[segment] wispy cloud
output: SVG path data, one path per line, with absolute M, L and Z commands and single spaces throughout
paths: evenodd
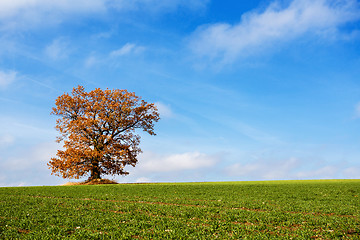
M 290 4 L 285 5 L 278 1 L 273 2 L 263 11 L 253 11 L 242 15 L 239 23 L 233 25 L 225 23 L 219 23 L 201 26 L 193 34 L 190 38 L 190 46 L 191 50 L 201 57 L 223 64 L 227 64 L 232 62 L 241 57 L 247 56 L 272 46 L 276 43 L 289 41 L 289 40 L 300 37 L 306 34 L 314 34 L 318 36 L 327 36 L 336 34 L 342 25 L 360 19 L 360 8 L 359 3 L 355 0 L 345 0 L 341 1 L 331 0 L 294 0 Z
M 294 158 L 290 158 L 282 161 L 258 161 L 250 162 L 245 164 L 237 163 L 225 168 L 225 173 L 231 176 L 241 177 L 244 179 L 264 179 L 268 180 L 281 179 L 287 179 L 291 175 L 291 171 L 298 167 L 300 163 L 298 159 Z
M 126 43 L 125 45 L 118 49 L 111 52 L 110 55 L 112 57 L 116 57 L 133 54 L 138 54 L 144 51 L 146 49 L 142 46 L 137 46 L 136 44 L 130 43 Z
M 196 10 L 205 8 L 209 0 L 190 0 L 192 1 L 184 0 L 173 0 L 169 1 L 159 0 L 134 0 L 130 1 L 124 0 L 115 0 L 111 1 L 108 1 L 110 5 L 122 10 L 130 11 L 137 11 L 156 12 L 154 13 L 161 12 L 167 12 L 176 10 L 178 8 L 182 7 L 191 9 Z
M 274 135 L 272 135 L 266 132 L 249 125 L 245 124 L 245 123 L 233 121 L 233 123 L 229 121 L 228 125 L 241 134 L 246 136 L 253 140 L 254 140 L 261 143 L 270 144 L 276 144 L 274 145 L 284 144 L 284 142 L 278 137 Z
M 14 136 L 9 134 L 4 134 L 6 135 L 1 135 L 0 138 L 0 148 L 6 146 L 13 144 L 15 142 L 15 138 Z
M 354 111 L 354 118 L 360 118 L 360 102 L 356 104 Z
M 4 176 L 3 179 L 0 179 L 0 186 L 9 186 L 32 185 L 57 184 L 61 179 L 52 177 L 46 163 L 56 154 L 56 150 L 60 147 L 54 142 L 45 142 L 26 147 L 22 146 L 18 147 L 16 154 L 6 157 L 1 158 L 0 165 L 0 176 Z
M 150 173 L 159 172 L 178 172 L 186 170 L 191 170 L 207 168 L 214 166 L 218 161 L 219 156 L 213 155 L 209 155 L 204 153 L 196 152 L 189 152 L 178 154 L 174 154 L 162 156 L 149 152 L 145 152 L 142 156 L 138 166 L 138 170 L 142 172 L 152 172 Z
M 60 39 L 56 39 L 50 44 L 45 48 L 45 53 L 47 56 L 48 57 L 53 60 L 57 60 L 67 58 L 70 52 L 70 46 L 69 42 L 66 39 L 62 38 L 58 38 Z
M 17 72 L 12 70 L 8 71 L 1 71 L 0 69 L 0 89 L 4 89 L 6 88 L 16 80 L 18 76 L 18 74 Z
M 173 117 L 174 114 L 173 113 L 170 106 L 165 104 L 161 102 L 156 102 L 155 104 L 160 114 L 160 117 L 163 118 L 169 118 Z
M 95 65 L 99 62 L 99 59 L 97 57 L 93 56 L 88 56 L 90 57 L 86 58 L 84 63 L 85 67 L 89 68 Z
M 360 175 L 360 166 L 352 166 L 354 167 L 350 167 L 343 170 L 343 174 L 348 178 L 358 179 Z
M 42 26 L 50 26 L 55 24 L 59 24 L 75 15 L 102 14 L 109 12 L 109 10 L 115 10 L 119 12 L 136 11 L 141 11 L 147 13 L 156 13 L 156 14 L 173 11 L 179 8 L 198 9 L 204 8 L 209 0 L 194 0 L 190 1 L 184 0 L 174 0 L 170 1 L 158 0 L 135 0 L 131 1 L 125 0 L 78 0 L 74 1 L 70 0 L 60 0 L 55 1 L 41 0 L 2 0 L 0 10 L 0 30 L 11 30 L 30 29 Z
M 91 0 L 93 1 L 81 0 L 73 1 L 69 0 L 53 1 L 50 2 L 46 0 L 2 0 L 1 3 L 0 14 L 0 18 L 5 18 L 13 16 L 22 13 L 26 14 L 30 12 L 54 11 L 61 12 L 61 11 L 66 12 L 77 12 L 82 11 L 80 12 L 93 11 L 99 11 L 99 8 L 102 9 L 107 1 L 101 0 Z
M 134 182 L 139 183 L 147 183 L 151 182 L 151 179 L 149 178 L 143 177 L 141 177 L 135 180 L 137 181 Z
M 323 166 L 317 169 L 311 170 L 302 171 L 297 173 L 296 176 L 300 179 L 308 179 L 315 178 L 319 179 L 320 178 L 325 179 L 329 179 L 334 178 L 339 171 L 340 173 L 338 166 L 333 166 L 329 165 L 327 166 Z
M 356 178 L 360 172 L 360 168 L 357 166 L 350 166 L 347 164 L 329 163 L 318 161 L 306 161 L 300 158 L 291 157 L 284 160 L 264 160 L 264 159 L 252 161 L 245 163 L 237 163 L 229 166 L 224 169 L 224 173 L 232 177 L 239 177 L 244 180 L 269 180 L 314 179 L 328 179 L 351 178 Z
M 38 0 L 31 0 L 27 1 L 23 0 L 1 0 L 0 17 L 0 30 L 10 30 L 29 29 L 40 26 L 43 26 L 61 23 L 67 16 L 77 14 L 83 14 L 104 12 L 106 9 L 105 3 L 108 1 L 104 0 L 94 0 L 90 1 L 84 0 L 79 0 L 75 1 L 69 0 L 56 1 Z
M 30 118 L 26 115 L 15 117 L 8 116 L 2 115 L 0 118 L 0 132 L 5 135 L 11 135 L 16 139 L 23 142 L 33 142 L 31 143 L 42 141 L 45 139 L 55 139 L 56 135 L 56 131 L 51 127 L 45 125 L 43 119 L 36 120 L 32 118 Z
M 133 43 L 127 43 L 125 44 L 119 48 L 110 52 L 110 53 L 104 55 L 100 53 L 100 54 L 95 52 L 91 53 L 88 57 L 84 59 L 84 65 L 87 69 L 88 68 L 98 65 L 107 64 L 110 62 L 115 61 L 113 60 L 117 61 L 118 59 L 119 58 L 127 56 L 135 56 L 139 55 L 144 52 L 146 48 L 142 46 L 137 45 Z

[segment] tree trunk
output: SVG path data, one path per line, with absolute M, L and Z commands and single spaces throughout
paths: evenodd
M 101 179 L 101 175 L 99 165 L 99 161 L 96 159 L 95 158 L 92 162 L 92 165 L 91 174 L 88 180 L 89 181 L 94 180 Z

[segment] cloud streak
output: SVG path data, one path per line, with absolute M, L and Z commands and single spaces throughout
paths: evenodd
M 130 43 L 126 43 L 125 45 L 118 49 L 111 52 L 110 55 L 112 57 L 119 57 L 127 55 L 136 54 L 138 54 L 144 51 L 145 48 L 141 46 L 137 46 L 136 44 Z
M 5 89 L 17 79 L 18 75 L 18 73 L 17 72 L 12 70 L 10 71 L 1 71 L 0 69 L 0 89 Z
M 236 163 L 224 168 L 224 173 L 232 177 L 239 177 L 243 180 L 281 180 L 304 179 L 324 179 L 355 178 L 360 171 L 359 166 L 350 166 L 347 164 L 327 164 L 323 162 L 315 161 L 309 162 L 302 160 L 299 158 L 292 157 L 287 159 L 277 161 L 271 160 L 258 160 L 245 163 Z
M 53 42 L 47 46 L 46 45 L 45 52 L 46 56 L 53 60 L 55 60 L 64 59 L 68 57 L 69 53 L 69 47 L 70 45 L 68 41 L 62 38 L 57 39 L 53 40 Z
M 138 166 L 138 170 L 142 172 L 152 172 L 150 173 L 159 172 L 177 172 L 187 170 L 191 170 L 207 168 L 214 166 L 218 161 L 218 156 L 210 155 L 198 152 L 188 152 L 180 154 L 174 154 L 162 156 L 152 153 L 148 152 L 144 153 L 139 162 Z
M 40 26 L 49 26 L 62 23 L 65 20 L 72 16 L 95 14 L 104 14 L 114 10 L 121 13 L 139 11 L 147 13 L 159 14 L 166 12 L 174 11 L 179 8 L 186 8 L 192 10 L 200 9 L 205 7 L 208 1 L 209 0 L 194 0 L 190 1 L 182 0 L 165 1 L 161 0 L 135 0 L 131 1 L 123 0 L 93 0 L 89 1 L 85 0 L 79 0 L 75 1 L 69 0 L 56 0 L 52 1 L 44 0 L 2 0 L 0 10 L 0 30 L 4 31 L 36 28 Z
M 176 10 L 177 8 L 184 7 L 193 10 L 201 9 L 205 7 L 210 0 L 194 0 L 190 1 L 184 0 L 174 0 L 170 1 L 158 0 L 134 0 L 130 1 L 126 0 L 113 0 L 111 1 L 107 1 L 109 5 L 121 10 L 132 11 L 137 11 L 156 12 L 154 13 L 161 12 L 167 12 Z
M 160 117 L 163 118 L 172 118 L 174 115 L 170 106 L 165 104 L 161 102 L 156 102 L 155 104 L 160 114 Z
M 290 172 L 294 170 L 301 163 L 295 158 L 291 158 L 286 160 L 276 162 L 272 161 L 257 161 L 245 164 L 237 163 L 225 168 L 225 172 L 230 176 L 234 176 L 239 177 L 250 179 L 259 179 L 259 178 L 267 180 L 282 179 L 286 179 L 290 176 L 294 177 Z
M 360 119 L 360 102 L 356 104 L 354 111 L 354 118 L 358 119 L 359 117 Z
M 77 14 L 101 13 L 106 11 L 105 0 L 94 0 L 90 1 L 82 0 L 75 1 L 67 0 L 57 0 L 53 1 L 39 0 L 31 0 L 27 1 L 23 0 L 4 0 L 1 2 L 0 15 L 0 30 L 15 30 L 37 28 L 35 27 L 57 24 L 61 23 L 67 16 Z
M 0 176 L 4 176 L 0 180 L 0 186 L 4 186 L 37 185 L 42 185 L 47 184 L 51 185 L 58 184 L 63 180 L 50 175 L 50 171 L 46 165 L 50 158 L 54 156 L 59 145 L 54 142 L 44 142 L 33 145 L 25 147 L 17 147 L 17 153 L 7 157 L 2 154 L 0 160 Z
M 1 0 L 0 17 L 1 19 L 8 18 L 21 14 L 28 15 L 31 13 L 42 13 L 46 11 L 53 12 L 81 12 L 96 11 L 103 10 L 106 1 L 102 0 L 91 0 L 93 1 L 81 0 L 74 1 L 68 0 L 57 0 L 53 1 L 39 0 Z
M 360 19 L 360 10 L 359 3 L 354 0 L 334 1 L 336 0 L 295 0 L 285 6 L 278 1 L 273 2 L 263 12 L 254 11 L 243 14 L 239 23 L 233 25 L 225 23 L 219 23 L 201 26 L 191 35 L 189 45 L 191 50 L 198 56 L 223 64 L 231 63 L 240 57 L 245 57 L 272 46 L 276 43 L 289 41 L 307 34 L 314 34 L 320 36 L 327 36 L 335 34 L 343 24 L 355 21 Z
M 13 144 L 15 141 L 15 137 L 9 134 L 4 134 L 6 135 L 0 135 L 0 148 Z

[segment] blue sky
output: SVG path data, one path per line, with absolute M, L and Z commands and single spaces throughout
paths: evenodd
M 54 141 L 58 134 L 54 129 L 56 117 L 50 115 L 56 97 L 81 84 L 89 91 L 95 88 L 124 89 L 134 92 L 145 100 L 156 103 L 161 114 L 161 119 L 156 126 L 157 136 L 148 136 L 142 133 L 142 152 L 137 166 L 128 168 L 130 175 L 113 177 L 120 182 L 161 182 L 346 178 L 360 178 L 360 2 L 355 0 L 236 1 L 232 0 L 136 0 L 132 1 L 98 0 L 91 1 L 2 0 L 0 6 L 0 186 L 58 185 L 68 181 L 52 175 L 46 164 L 61 146 Z

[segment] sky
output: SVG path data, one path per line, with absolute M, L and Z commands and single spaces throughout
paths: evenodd
M 73 180 L 65 179 L 52 175 L 46 164 L 63 145 L 55 142 L 58 133 L 55 129 L 56 116 L 50 114 L 56 98 L 81 84 L 88 91 L 98 88 L 127 89 L 158 107 L 161 119 L 155 126 L 156 137 L 140 131 L 142 152 L 135 167 L 125 167 L 131 173 L 127 176 L 107 176 L 119 182 L 180 182 L 321 179 L 351 179 L 360 177 L 360 2 L 356 0 L 258 0 L 251 1 L 225 0 L 91 0 L 0 0 L 0 186 L 27 186 L 58 185 Z

